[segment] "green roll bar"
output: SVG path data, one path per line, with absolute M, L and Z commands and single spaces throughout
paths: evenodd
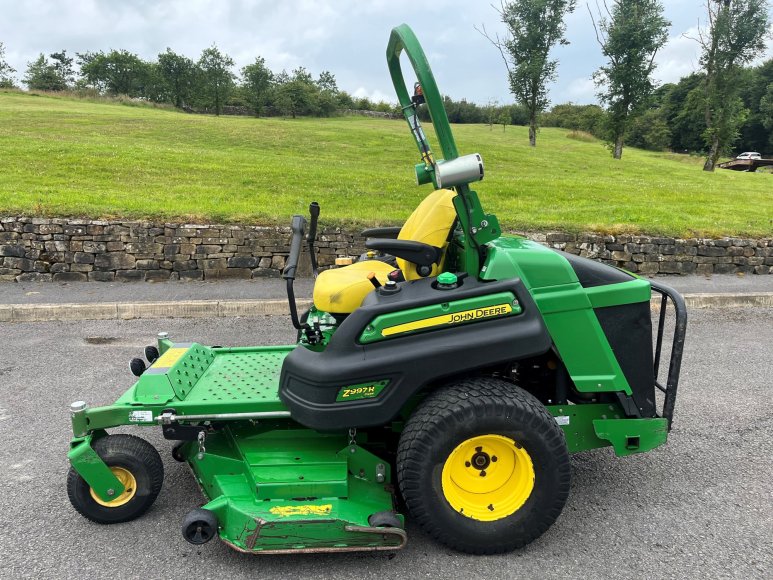
M 437 187 L 436 168 L 444 162 L 453 160 L 459 157 L 458 151 L 438 87 L 424 52 L 416 36 L 406 23 L 392 29 L 387 48 L 387 60 L 392 81 L 404 116 L 422 157 L 422 162 L 416 166 L 417 184 L 432 183 Z M 462 267 L 470 276 L 479 277 L 481 264 L 481 247 L 499 236 L 501 232 L 496 215 L 484 213 L 477 194 L 466 184 L 453 186 L 457 194 L 454 203 L 461 228 L 464 234 L 462 240 L 463 246 Z M 418 118 L 416 107 L 407 90 L 399 57 L 404 50 L 408 56 L 421 88 L 444 159 L 435 159 Z

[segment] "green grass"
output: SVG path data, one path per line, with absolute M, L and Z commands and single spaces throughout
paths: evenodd
M 16 92 L 0 92 L 0 214 L 105 218 L 118 217 L 192 221 L 286 224 L 293 213 L 305 212 L 310 200 L 321 202 L 324 223 L 368 225 L 401 223 L 429 189 L 414 187 L 413 167 L 419 158 L 404 122 L 352 117 L 296 120 L 198 116 L 160 109 L 32 95 Z M 486 210 L 496 213 L 505 228 L 518 231 L 581 230 L 679 235 L 770 235 L 773 230 L 773 176 L 719 170 L 712 174 L 701 171 L 701 158 L 626 149 L 622 161 L 613 161 L 602 143 L 561 129 L 542 129 L 536 150 L 528 147 L 525 127 L 454 126 L 461 153 L 480 152 L 486 164 L 486 179 L 476 187 Z

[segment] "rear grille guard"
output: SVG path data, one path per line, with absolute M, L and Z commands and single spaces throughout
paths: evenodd
M 683 297 L 675 290 L 668 286 L 650 280 L 652 290 L 661 295 L 654 359 L 654 365 L 655 387 L 665 394 L 661 417 L 668 419 L 668 428 L 671 429 L 683 353 L 687 322 L 686 306 Z M 673 304 L 675 312 L 675 321 L 668 372 L 665 386 L 658 381 L 666 318 L 666 311 L 669 300 Z

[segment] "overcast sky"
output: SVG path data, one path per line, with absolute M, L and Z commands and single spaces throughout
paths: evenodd
M 404 22 L 412 26 L 428 55 L 441 91 L 457 99 L 464 97 L 482 104 L 493 98 L 502 103 L 513 102 L 507 88 L 503 63 L 495 49 L 472 28 L 483 23 L 490 32 L 503 31 L 496 14 L 487 0 L 432 0 L 424 3 L 413 0 L 156 0 L 0 0 L 0 41 L 6 44 L 6 58 L 22 78 L 27 63 L 41 52 L 50 53 L 65 48 L 69 53 L 124 48 L 150 60 L 167 47 L 197 60 L 202 49 L 214 43 L 233 57 L 239 69 L 261 55 L 273 71 L 304 66 L 315 75 L 326 68 L 335 74 L 340 88 L 358 96 L 394 100 L 384 56 L 390 28 Z M 567 18 L 567 37 L 571 44 L 554 50 L 559 61 L 558 80 L 551 88 L 552 102 L 595 102 L 595 90 L 589 76 L 603 61 L 593 31 L 585 2 L 578 2 L 577 10 Z M 658 57 L 657 79 L 662 82 L 674 81 L 698 68 L 698 49 L 695 42 L 683 37 L 683 33 L 694 35 L 697 23 L 704 20 L 703 0 L 664 0 L 667 18 L 672 22 L 669 41 Z M 773 44 L 769 41 L 766 53 L 760 59 L 773 57 Z

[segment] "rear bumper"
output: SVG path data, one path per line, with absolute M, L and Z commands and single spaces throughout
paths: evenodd
M 671 429 L 676 397 L 679 381 L 687 324 L 687 312 L 683 297 L 674 289 L 666 285 L 651 281 L 652 290 L 661 295 L 654 358 L 654 365 L 655 387 L 664 394 L 664 401 L 660 416 L 667 419 L 669 431 Z M 669 301 L 673 305 L 675 316 L 670 356 L 665 385 L 659 381 L 660 362 L 662 357 L 663 343 L 666 321 L 666 314 Z

